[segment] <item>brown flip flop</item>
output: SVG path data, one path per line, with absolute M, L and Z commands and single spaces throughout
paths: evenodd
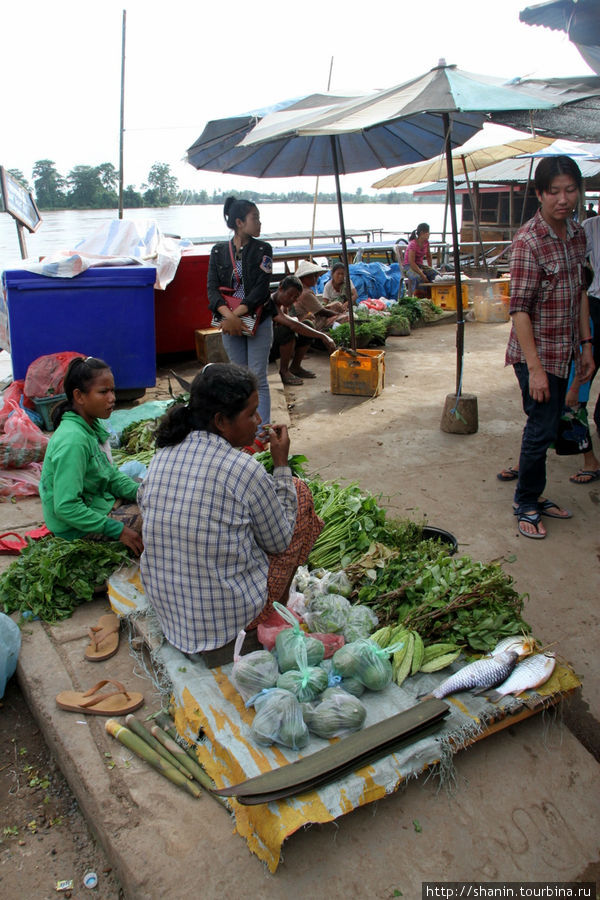
M 100 617 L 97 625 L 91 627 L 88 632 L 90 639 L 90 643 L 86 649 L 85 654 L 85 658 L 90 661 L 103 661 L 113 656 L 117 652 L 119 643 L 119 633 L 120 625 L 119 618 L 113 614 L 108 614 Z
M 144 704 L 143 694 L 136 692 L 128 692 L 122 683 L 109 678 L 100 681 L 95 686 L 84 692 L 76 691 L 63 691 L 56 696 L 56 703 L 61 709 L 82 714 L 117 716 L 125 715 L 134 711 Z M 100 689 L 110 683 L 118 689 L 109 693 L 102 693 Z

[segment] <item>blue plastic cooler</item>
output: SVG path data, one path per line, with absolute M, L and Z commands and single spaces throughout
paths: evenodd
M 77 351 L 106 360 L 112 368 L 117 388 L 143 388 L 156 385 L 156 352 L 153 284 L 157 275 L 153 267 L 131 266 L 126 267 L 93 267 L 73 278 L 56 278 L 39 275 L 23 270 L 6 270 L 3 274 L 3 291 L 0 297 L 0 345 L 11 353 L 14 380 L 24 379 L 30 363 L 39 356 L 64 351 Z

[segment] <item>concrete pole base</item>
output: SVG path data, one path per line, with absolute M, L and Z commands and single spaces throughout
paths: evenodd
M 477 432 L 478 428 L 478 414 L 477 399 L 476 395 L 470 394 L 461 394 L 457 404 L 456 399 L 456 394 L 447 394 L 441 421 L 441 430 L 448 433 L 463 434 L 472 434 Z

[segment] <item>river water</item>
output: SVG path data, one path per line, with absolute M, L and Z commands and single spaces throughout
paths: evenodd
M 429 223 L 432 233 L 442 232 L 445 204 L 419 204 L 415 203 L 381 204 L 370 203 L 348 204 L 343 207 L 346 230 L 383 230 L 385 237 L 403 235 L 415 228 L 417 224 L 424 221 Z M 116 210 L 42 211 L 42 223 L 35 234 L 24 231 L 28 257 L 37 258 L 70 249 L 105 223 L 117 219 Z M 227 232 L 222 215 L 222 207 L 215 205 L 192 205 L 153 209 L 125 210 L 123 218 L 136 221 L 154 219 L 163 233 L 190 238 L 209 236 L 224 236 Z M 312 226 L 313 204 L 263 203 L 260 207 L 263 236 L 283 231 L 310 234 Z M 20 254 L 15 222 L 6 212 L 0 215 L 0 269 L 19 268 Z M 339 229 L 337 204 L 318 204 L 315 225 L 315 230 L 328 231 Z

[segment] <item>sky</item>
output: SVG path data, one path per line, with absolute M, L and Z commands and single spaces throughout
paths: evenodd
M 518 12 L 534 0 L 430 0 L 422 5 L 403 0 L 372 6 L 364 0 L 284 0 L 264 6 L 241 0 L 213 3 L 208 0 L 77 0 L 23 0 L 3 4 L 2 11 L 0 165 L 21 170 L 30 181 L 35 160 L 51 159 L 64 177 L 75 165 L 119 164 L 122 22 L 126 9 L 124 181 L 140 188 L 154 162 L 168 163 L 181 188 L 193 190 L 314 190 L 314 178 L 262 180 L 197 171 L 184 161 L 185 153 L 210 119 L 229 116 L 327 88 L 332 57 L 331 90 L 364 92 L 401 83 L 426 72 L 442 58 L 468 71 L 497 76 L 552 77 L 593 74 L 564 33 L 519 23 Z M 383 171 L 343 177 L 342 190 L 369 189 Z M 319 190 L 334 191 L 333 179 L 321 178 Z

